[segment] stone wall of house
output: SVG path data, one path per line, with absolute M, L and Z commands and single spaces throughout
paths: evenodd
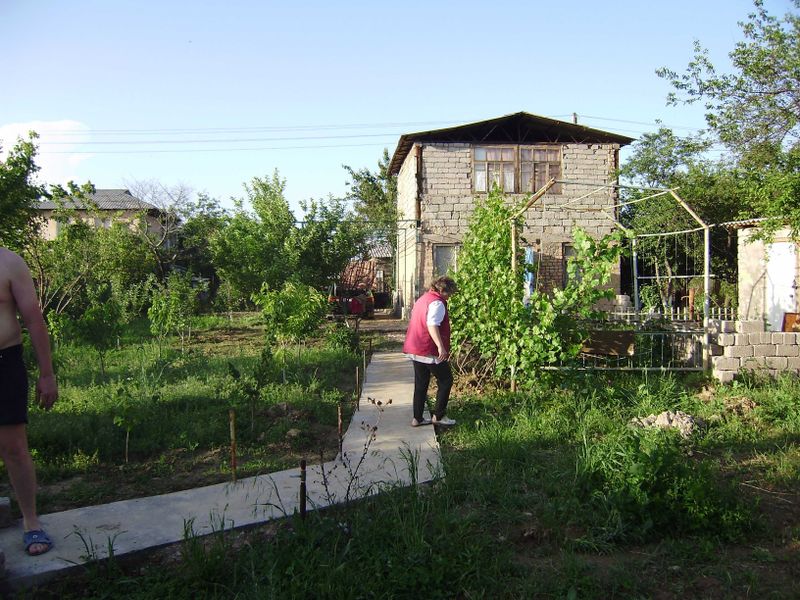
M 767 373 L 772 376 L 787 372 L 800 373 L 800 333 L 769 332 L 765 330 L 764 320 L 753 320 L 749 321 L 711 321 L 711 359 L 713 376 L 723 383 L 731 382 L 740 371 L 755 371 Z
M 475 194 L 472 190 L 472 152 L 470 144 L 442 143 L 424 143 L 422 147 L 422 190 L 420 282 L 428 282 L 434 274 L 433 253 L 435 245 L 459 244 L 468 227 L 470 217 L 475 207 Z M 540 257 L 539 280 L 543 290 L 562 286 L 564 274 L 564 247 L 571 242 L 571 231 L 574 226 L 579 226 L 595 237 L 601 237 L 615 230 L 614 222 L 600 211 L 604 207 L 610 210 L 618 198 L 613 188 L 598 188 L 592 185 L 571 185 L 564 185 L 561 194 L 547 194 L 528 211 L 521 235 L 521 245 L 534 247 Z M 619 144 L 567 144 L 562 147 L 562 178 L 573 181 L 600 183 L 612 182 L 616 163 L 615 156 L 619 148 Z M 615 292 L 619 294 L 619 273 L 615 273 L 612 283 Z M 526 195 L 512 193 L 511 198 L 518 204 Z
M 417 262 L 418 251 L 416 241 L 417 237 L 416 208 L 417 189 L 416 172 L 416 155 L 413 147 L 401 167 L 397 181 L 398 231 L 396 263 L 394 306 L 396 315 L 407 316 L 416 296 L 419 283 L 418 279 Z

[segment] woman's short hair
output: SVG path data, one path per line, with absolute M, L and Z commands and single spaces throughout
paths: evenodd
M 458 290 L 457 285 L 451 277 L 443 276 L 432 281 L 430 285 L 430 289 L 442 293 L 450 295 L 454 294 Z

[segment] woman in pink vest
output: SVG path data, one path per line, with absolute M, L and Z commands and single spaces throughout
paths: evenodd
M 413 418 L 411 423 L 413 427 L 430 424 L 451 426 L 455 424 L 455 420 L 446 417 L 445 413 L 453 380 L 449 362 L 450 344 L 450 325 L 447 307 L 447 299 L 458 290 L 455 283 L 451 277 L 440 277 L 431 284 L 429 291 L 422 295 L 414 304 L 408 326 L 403 351 L 412 361 L 414 368 L 415 387 L 413 401 Z M 431 374 L 436 378 L 438 388 L 435 408 L 430 421 L 423 416 Z

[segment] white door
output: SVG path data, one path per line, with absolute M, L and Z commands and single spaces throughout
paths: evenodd
M 795 284 L 796 262 L 795 244 L 791 242 L 774 242 L 768 246 L 767 255 L 766 310 L 768 323 L 771 331 L 781 331 L 784 312 L 795 312 Z

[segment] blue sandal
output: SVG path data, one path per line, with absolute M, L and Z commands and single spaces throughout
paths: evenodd
M 24 544 L 26 553 L 31 556 L 37 556 L 46 553 L 52 548 L 54 544 L 52 540 L 44 530 L 32 530 L 24 532 L 23 543 Z M 40 544 L 48 546 L 44 551 L 34 554 L 30 552 L 31 545 Z

